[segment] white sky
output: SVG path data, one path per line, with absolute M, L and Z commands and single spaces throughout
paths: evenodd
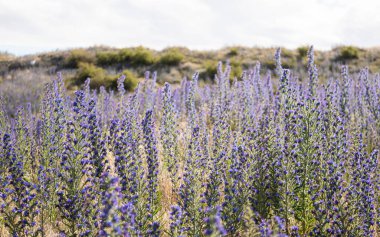
M 50 50 L 101 45 L 124 47 L 141 45 L 157 49 L 161 49 L 170 46 L 184 46 L 194 49 L 216 49 L 226 46 L 238 45 L 249 46 L 281 46 L 292 48 L 302 45 L 313 44 L 316 49 L 326 49 L 343 44 L 351 44 L 363 47 L 380 46 L 380 0 L 190 0 L 27 0 L 0 0 L 0 51 L 6 51 L 20 55 Z

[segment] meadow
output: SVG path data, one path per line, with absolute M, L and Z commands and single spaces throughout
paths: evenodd
M 218 63 L 212 83 L 200 83 L 198 72 L 174 85 L 169 83 L 157 84 L 160 74 L 145 72 L 145 79 L 129 92 L 131 75 L 119 75 L 109 87 L 101 85 L 99 89 L 88 79 L 74 91 L 67 91 L 66 81 L 60 72 L 51 80 L 47 78 L 34 103 L 22 103 L 28 99 L 0 96 L 0 236 L 215 236 L 378 236 L 380 216 L 379 148 L 380 134 L 380 76 L 365 68 L 350 74 L 348 66 L 341 66 L 341 72 L 324 75 L 319 72 L 314 59 L 314 50 L 311 46 L 307 51 L 305 73 L 297 73 L 281 63 L 281 49 L 276 50 L 271 70 L 262 70 L 259 61 L 253 68 L 236 73 L 234 65 Z M 12 106 L 18 103 L 24 106 Z

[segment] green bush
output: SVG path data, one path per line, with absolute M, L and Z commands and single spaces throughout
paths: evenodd
M 227 57 L 233 57 L 238 55 L 239 53 L 238 48 L 236 47 L 232 47 L 234 48 L 230 48 L 229 52 L 227 53 Z
M 298 47 L 297 50 L 298 55 L 297 57 L 299 60 L 307 56 L 307 55 L 309 48 L 308 46 L 300 46 L 302 47 Z
M 99 88 L 99 87 L 103 86 L 107 89 L 117 89 L 117 80 L 121 75 L 125 75 L 126 77 L 124 82 L 124 86 L 126 90 L 131 91 L 137 86 L 138 82 L 138 78 L 134 73 L 129 70 L 125 70 L 118 75 L 107 75 L 106 71 L 102 68 L 96 66 L 92 64 L 84 63 L 80 63 L 79 68 L 75 76 L 72 80 L 72 84 L 78 85 L 82 85 L 89 77 L 90 79 L 90 88 L 95 89 Z
M 118 64 L 129 64 L 133 66 L 148 66 L 153 64 L 157 61 L 152 51 L 141 46 L 136 48 L 125 48 L 115 52 L 99 52 L 96 57 L 97 57 L 97 65 L 108 66 Z
M 204 70 L 203 75 L 207 78 L 205 79 L 209 79 L 213 81 L 217 72 L 217 67 L 218 63 L 215 61 L 205 61 L 204 65 L 205 71 Z
M 291 69 L 296 67 L 297 65 L 297 63 L 295 59 L 293 58 L 283 58 L 281 64 L 282 62 L 282 67 L 285 68 Z
M 132 61 L 134 54 L 134 50 L 129 48 L 124 48 L 126 49 L 121 49 L 117 51 L 105 52 L 99 52 L 97 55 L 97 63 L 98 65 L 107 66 L 118 64 L 132 63 L 130 62 Z
M 107 89 L 113 88 L 112 87 L 114 82 L 114 78 L 107 75 L 102 79 L 100 77 L 92 79 L 91 78 L 90 84 L 90 88 L 95 89 L 97 89 L 103 86 Z
M 87 51 L 83 49 L 76 49 L 71 51 L 69 56 L 65 59 L 65 66 L 71 68 L 78 68 L 80 63 L 88 63 L 90 64 L 95 62 L 95 59 L 93 55 Z
M 132 65 L 133 66 L 148 66 L 153 64 L 157 61 L 152 51 L 141 46 L 140 47 L 134 48 L 129 48 L 121 49 L 118 54 L 120 62 L 121 63 L 128 63 Z
M 105 70 L 92 64 L 86 63 L 79 63 L 79 68 L 74 78 L 74 84 L 79 85 L 83 84 L 86 81 L 87 77 L 91 79 L 90 83 L 90 87 L 93 88 L 97 88 L 101 86 L 105 86 L 107 88 L 111 86 L 112 81 L 107 78 Z
M 107 66 L 113 65 L 117 64 L 121 62 L 120 54 L 117 52 L 98 52 L 96 56 L 97 63 L 98 65 Z
M 276 69 L 276 64 L 274 60 L 272 59 L 265 59 L 267 60 L 263 60 L 262 59 L 261 66 L 263 69 L 274 70 Z
M 170 66 L 174 66 L 178 65 L 182 60 L 183 62 L 184 57 L 183 53 L 179 51 L 179 50 L 175 48 L 171 48 L 171 49 L 166 50 L 160 58 L 159 61 L 160 64 Z
M 292 50 L 289 50 L 285 48 L 282 48 L 281 51 L 281 57 L 284 58 L 293 58 L 294 56 L 294 54 Z
M 121 49 L 118 54 L 118 57 L 121 63 L 126 63 L 131 61 L 134 51 L 133 53 L 133 49 L 127 48 L 123 48 L 125 49 Z
M 233 80 L 236 76 L 238 79 L 242 76 L 243 70 L 243 68 L 240 62 L 235 60 L 231 60 L 230 62 L 231 68 L 230 79 Z
M 124 88 L 128 91 L 133 91 L 136 87 L 138 85 L 138 81 L 139 81 L 137 77 L 134 73 L 129 70 L 124 70 L 123 72 L 118 75 L 113 77 L 112 79 L 112 83 L 111 88 L 113 89 L 117 89 L 117 79 L 123 75 L 125 76 L 124 84 Z
M 128 70 L 124 70 L 122 73 L 122 75 L 125 75 L 126 79 L 125 77 L 124 85 L 125 89 L 131 91 L 135 89 L 138 84 L 139 81 L 136 75 L 132 72 Z
M 139 46 L 141 47 L 133 48 L 131 51 L 129 56 L 127 52 L 126 55 L 127 56 L 131 57 L 130 58 L 131 65 L 136 66 L 148 66 L 154 64 L 156 61 L 156 59 L 152 51 L 143 47 Z
M 351 46 L 343 46 L 338 49 L 338 54 L 336 58 L 336 60 L 341 61 L 346 61 L 356 59 L 360 58 L 359 57 L 359 48 Z

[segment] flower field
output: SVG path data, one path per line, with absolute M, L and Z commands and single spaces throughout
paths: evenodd
M 214 84 L 200 85 L 197 72 L 190 80 L 184 79 L 180 85 L 165 84 L 160 87 L 156 82 L 157 75 L 146 73 L 146 79 L 140 83 L 133 93 L 127 93 L 124 87 L 125 76 L 118 78 L 118 91 L 91 90 L 89 78 L 81 89 L 73 94 L 66 91 L 61 73 L 46 85 L 37 113 L 28 106 L 18 108 L 16 116 L 10 116 L 0 109 L 0 236 L 215 236 L 377 236 L 380 231 L 380 188 L 378 156 L 380 137 L 380 76 L 363 69 L 358 73 L 349 73 L 349 67 L 342 66 L 341 75 L 327 76 L 326 82 L 320 82 L 312 47 L 308 51 L 308 74 L 304 79 L 281 66 L 280 49 L 276 53 L 276 73 L 261 72 L 259 62 L 252 70 L 244 71 L 241 78 L 230 78 L 230 65 L 219 64 Z

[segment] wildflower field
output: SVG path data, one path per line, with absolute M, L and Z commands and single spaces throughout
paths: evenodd
M 366 68 L 357 73 L 349 73 L 348 66 L 342 66 L 341 74 L 332 76 L 324 82 L 319 82 L 312 46 L 308 53 L 307 77 L 303 78 L 281 66 L 280 49 L 276 53 L 276 72 L 261 72 L 259 63 L 251 70 L 244 71 L 241 77 L 230 78 L 231 66 L 219 63 L 213 84 L 199 85 L 197 72 L 190 80 L 184 79 L 180 85 L 165 84 L 160 87 L 156 82 L 156 73 L 146 73 L 146 77 L 131 94 L 124 89 L 125 76 L 118 79 L 117 91 L 113 92 L 101 87 L 99 91 L 90 89 L 90 79 L 75 93 L 67 92 L 61 73 L 46 85 L 38 105 L 19 106 L 15 117 L 0 109 L 0 236 L 209 236 L 378 236 L 380 216 L 380 188 L 378 156 L 380 137 L 380 76 L 369 72 Z

